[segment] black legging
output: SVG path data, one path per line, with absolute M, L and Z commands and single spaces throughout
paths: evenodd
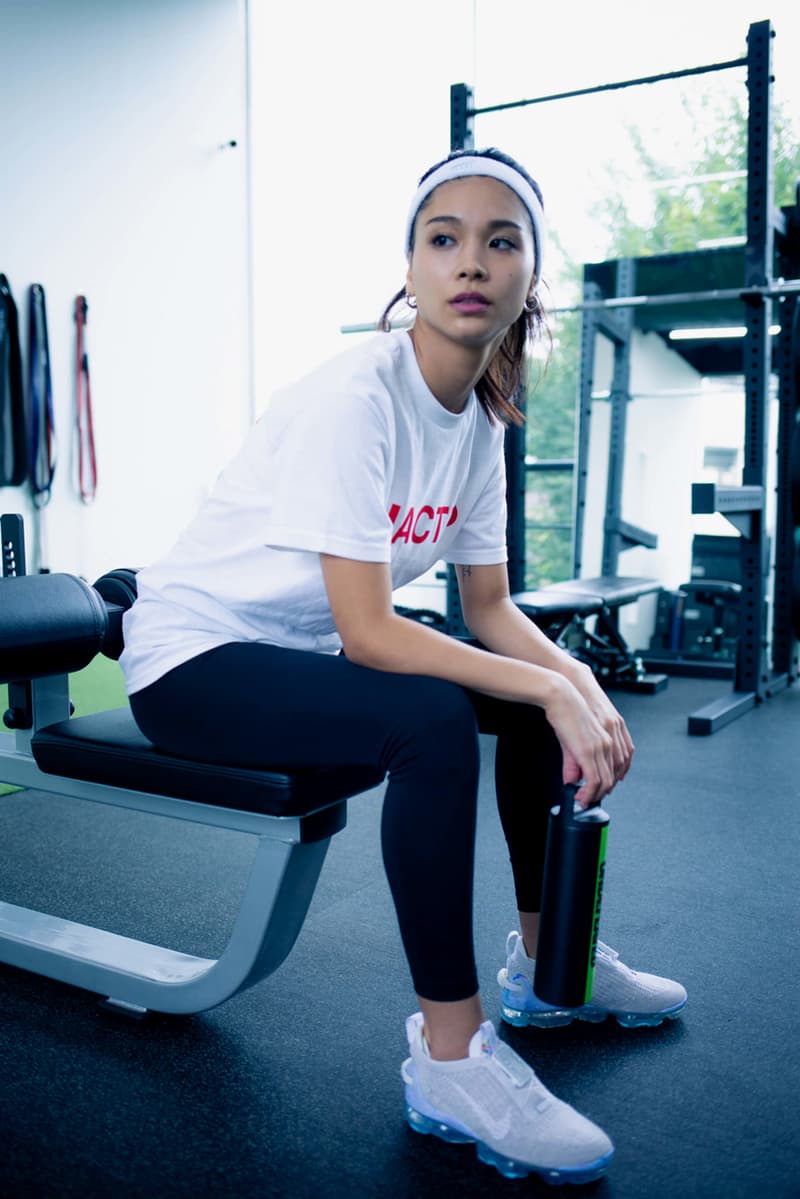
M 498 735 L 495 775 L 499 813 L 509 849 L 519 911 L 539 911 L 547 814 L 559 797 L 562 751 L 540 708 L 496 700 L 437 678 L 379 671 L 354 664 L 342 656 L 287 649 L 255 643 L 230 643 L 197 656 L 130 697 L 133 714 L 143 733 L 163 750 L 189 758 L 248 767 L 368 765 L 389 773 L 383 808 L 381 834 L 384 863 L 415 988 L 421 997 L 442 1002 L 470 998 L 478 989 L 472 938 L 473 871 L 479 760 L 479 731 Z

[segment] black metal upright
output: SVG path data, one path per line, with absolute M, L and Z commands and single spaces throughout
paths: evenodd
M 624 550 L 638 546 L 657 547 L 657 536 L 625 520 L 622 515 L 627 411 L 630 400 L 631 342 L 634 324 L 633 308 L 627 307 L 615 312 L 593 308 L 586 308 L 582 314 L 581 353 L 579 389 L 573 566 L 575 577 L 582 577 L 583 543 L 593 402 L 594 364 L 598 335 L 604 335 L 613 345 L 613 372 L 610 396 L 610 417 L 607 478 L 603 530 L 601 574 L 612 577 L 619 573 L 619 557 Z M 615 293 L 617 297 L 632 296 L 635 290 L 635 262 L 629 258 L 617 261 Z M 596 284 L 586 281 L 583 293 L 584 302 L 589 303 L 604 298 Z
M 772 276 L 774 251 L 771 80 L 772 32 L 768 20 L 751 25 L 748 35 L 748 138 L 747 239 L 745 254 L 745 286 L 766 286 Z M 740 646 L 734 690 L 755 693 L 759 699 L 764 697 L 767 682 L 766 657 L 766 613 L 765 604 L 768 552 L 764 509 L 753 513 L 751 534 L 740 541 L 742 596 Z M 772 301 L 763 297 L 747 302 L 744 375 L 745 385 L 745 434 L 742 485 L 766 487 L 769 380 L 771 369 L 770 328 Z
M 524 590 L 525 583 L 525 428 L 512 425 L 507 432 L 505 450 L 506 461 L 508 518 L 507 522 L 508 564 L 509 581 L 512 592 Z M 474 148 L 473 90 L 464 83 L 450 86 L 450 151 Z M 464 635 L 467 631 L 463 619 L 457 582 L 454 569 L 448 566 L 447 577 L 447 630 L 454 635 Z M 519 396 L 518 401 L 524 410 L 524 396 Z
M 739 645 L 733 691 L 689 716 L 688 732 L 698 735 L 711 734 L 787 684 L 789 675 L 770 673 L 768 661 L 768 614 L 769 546 L 766 524 L 767 462 L 769 390 L 772 365 L 770 335 L 772 298 L 758 294 L 746 297 L 744 353 L 745 421 L 744 458 L 741 487 L 728 489 L 710 506 L 724 514 L 740 531 L 741 599 Z M 768 287 L 773 283 L 774 237 L 777 214 L 774 208 L 772 114 L 772 42 L 774 35 L 769 20 L 752 24 L 748 30 L 747 85 L 748 90 L 747 209 L 744 287 Z M 695 492 L 701 501 L 692 511 L 706 511 L 699 490 Z
M 581 331 L 576 441 L 576 465 L 574 476 L 573 511 L 574 517 L 572 557 L 573 561 L 573 576 L 577 578 L 582 576 L 584 534 L 592 412 L 592 396 L 594 385 L 594 370 L 599 309 L 587 308 L 582 312 Z M 598 285 L 584 281 L 583 297 L 584 303 L 592 303 L 603 298 Z
M 507 431 L 505 441 L 507 520 L 508 575 L 511 593 L 523 591 L 525 587 L 526 549 L 525 524 L 526 470 L 525 456 L 526 426 L 510 425 Z M 525 396 L 522 390 L 517 399 L 518 404 L 524 412 L 525 406 Z
M 652 549 L 657 548 L 657 536 L 625 520 L 622 515 L 627 413 L 631 398 L 630 387 L 631 342 L 634 325 L 634 310 L 630 307 L 620 310 L 616 317 L 613 332 L 614 360 L 610 400 L 611 410 L 606 501 L 603 536 L 602 573 L 605 577 L 619 574 L 619 557 L 624 550 L 640 546 Z M 635 295 L 635 262 L 629 258 L 617 261 L 616 297 Z
M 797 431 L 800 414 L 800 296 L 785 295 L 780 305 L 780 330 L 775 365 L 779 381 L 779 410 L 777 443 L 777 507 L 776 511 L 772 641 L 772 662 L 774 674 L 794 680 L 798 675 L 798 647 L 792 609 L 800 597 L 795 595 L 795 560 L 799 555 L 796 502 L 792 498 L 800 470 L 800 461 L 796 461 L 800 443 L 800 435 Z M 778 272 L 784 278 L 800 278 L 800 182 L 797 187 L 794 205 L 783 208 L 777 230 Z
M 450 86 L 450 151 L 474 148 L 473 128 L 474 120 L 472 110 L 474 101 L 472 88 L 462 82 Z M 446 571 L 446 628 L 448 633 L 455 636 L 465 636 L 468 632 L 464 621 L 455 569 L 449 564 Z
M 630 393 L 631 336 L 633 327 L 633 310 L 627 307 L 618 314 L 626 335 L 614 345 L 613 370 L 610 394 L 610 418 L 606 496 L 603 533 L 602 576 L 618 575 L 620 553 L 624 546 L 621 528 L 627 418 Z M 616 296 L 628 296 L 635 294 L 635 265 L 630 258 L 617 261 Z
M 450 92 L 450 147 L 451 151 L 474 148 L 474 115 L 473 111 L 474 99 L 472 88 L 463 83 L 451 85 Z

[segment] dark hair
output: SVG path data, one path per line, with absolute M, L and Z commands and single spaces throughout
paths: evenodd
M 526 379 L 525 349 L 530 341 L 531 345 L 545 336 L 552 343 L 544 309 L 537 291 L 513 325 L 509 328 L 501 345 L 475 388 L 477 397 L 489 420 L 499 419 L 501 423 L 523 425 L 525 417 L 514 400 Z M 537 183 L 515 159 L 495 148 L 491 147 L 483 150 L 457 150 L 428 169 L 419 180 L 420 184 L 446 162 L 465 156 L 490 158 L 503 163 L 518 172 L 532 188 L 543 207 L 541 191 Z M 390 317 L 395 308 L 407 296 L 404 286 L 392 298 L 386 306 L 378 322 L 378 328 L 387 332 L 391 327 Z M 429 202 L 433 192 L 423 201 L 418 211 L 422 211 Z M 412 229 L 412 251 L 414 234 Z

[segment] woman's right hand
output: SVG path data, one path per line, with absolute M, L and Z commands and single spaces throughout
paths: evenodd
M 616 780 L 614 740 L 601 724 L 575 686 L 561 675 L 555 675 L 553 682 L 553 694 L 545 706 L 545 714 L 561 745 L 563 756 L 563 782 L 576 783 L 583 778 L 583 783 L 576 795 L 577 803 L 584 809 L 598 803 L 612 790 Z

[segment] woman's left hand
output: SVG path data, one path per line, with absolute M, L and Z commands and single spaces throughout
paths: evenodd
M 584 663 L 574 661 L 575 671 L 570 670 L 569 679 L 583 697 L 592 712 L 613 741 L 613 763 L 616 782 L 623 780 L 630 768 L 635 748 L 624 720 L 603 691 L 590 668 Z

